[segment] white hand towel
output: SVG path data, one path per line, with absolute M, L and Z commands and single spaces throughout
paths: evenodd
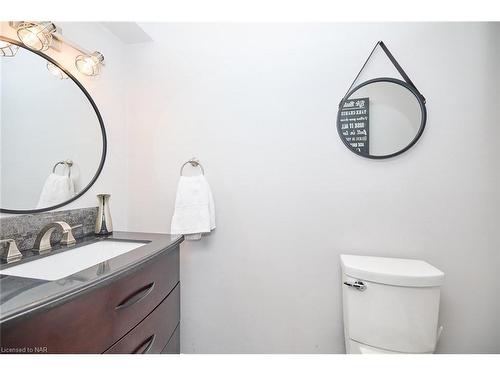
M 73 181 L 70 177 L 53 173 L 51 173 L 46 180 L 42 189 L 38 203 L 36 208 L 44 208 L 56 205 L 64 202 L 74 197 L 75 196 L 74 185 Z
M 215 228 L 215 210 L 213 197 L 208 183 L 203 175 L 197 176 L 181 176 L 178 185 L 175 205 L 175 209 L 171 224 L 171 234 L 184 234 L 186 240 L 199 240 L 202 233 L 208 233 Z

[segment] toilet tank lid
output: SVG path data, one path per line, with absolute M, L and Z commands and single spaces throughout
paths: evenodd
M 426 287 L 439 286 L 444 283 L 444 273 L 435 267 L 424 261 L 412 259 L 390 258 L 369 256 L 347 255 L 340 255 L 343 273 L 351 277 L 363 280 L 390 285 L 413 287 Z

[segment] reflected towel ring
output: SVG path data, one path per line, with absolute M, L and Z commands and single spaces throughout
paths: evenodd
M 68 177 L 71 177 L 71 168 L 73 165 L 73 161 L 69 160 L 65 160 L 67 161 L 60 161 L 58 162 L 53 166 L 52 173 L 55 173 L 57 166 L 61 164 L 61 165 L 65 165 L 68 169 Z
M 193 167 L 200 167 L 201 171 L 202 171 L 202 175 L 204 175 L 204 169 L 198 159 L 194 158 L 193 158 L 189 160 L 182 165 L 180 171 L 180 175 L 183 176 L 183 170 L 186 165 L 189 164 Z

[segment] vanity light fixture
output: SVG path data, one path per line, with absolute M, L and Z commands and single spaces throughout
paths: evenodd
M 48 49 L 52 43 L 53 35 L 56 31 L 56 26 L 51 22 L 35 22 L 25 21 L 20 23 L 17 27 L 17 34 L 22 43 L 28 47 L 34 50 L 40 51 L 44 51 Z
M 17 52 L 19 47 L 16 45 L 3 41 L 0 40 L 0 56 L 5 57 L 11 57 L 15 56 Z
M 79 72 L 85 75 L 90 76 L 94 76 L 99 75 L 102 65 L 104 65 L 104 56 L 100 52 L 96 51 L 89 54 L 82 54 L 77 56 L 75 60 L 75 65 Z
M 62 80 L 63 79 L 67 79 L 68 77 L 61 69 L 49 61 L 47 61 L 47 65 L 46 65 L 49 72 L 54 76 Z

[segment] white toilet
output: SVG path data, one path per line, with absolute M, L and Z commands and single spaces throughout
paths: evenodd
M 419 260 L 349 255 L 341 255 L 344 329 L 347 354 L 390 353 L 433 353 L 442 330 L 438 325 L 440 287 L 444 281 L 444 273 L 426 262 Z

